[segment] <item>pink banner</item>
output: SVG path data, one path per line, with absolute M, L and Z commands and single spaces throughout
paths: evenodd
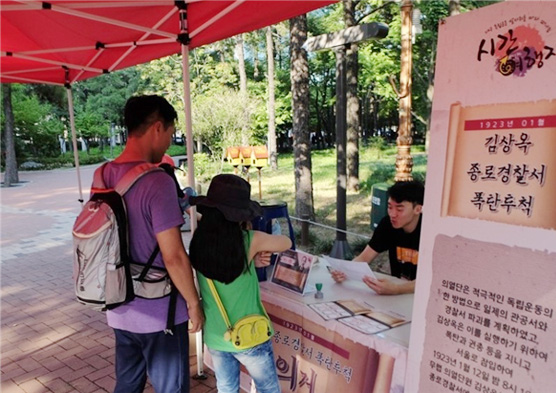
M 501 129 L 548 128 L 556 127 L 556 115 L 549 115 L 545 116 L 514 117 L 501 118 L 466 120 L 464 124 L 464 131 L 481 131 Z

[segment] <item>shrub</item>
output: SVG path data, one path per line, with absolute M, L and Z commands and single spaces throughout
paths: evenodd
M 207 183 L 211 180 L 213 176 L 220 172 L 219 168 L 220 162 L 218 161 L 214 161 L 210 155 L 206 153 L 195 153 L 194 156 L 194 160 L 195 174 L 196 182 L 201 183 Z
M 61 155 L 53 157 L 30 157 L 29 160 L 37 162 L 45 166 L 41 168 L 30 168 L 33 169 L 53 169 L 63 167 L 69 167 L 74 166 L 74 158 L 73 153 L 68 152 Z M 88 165 L 97 164 L 103 162 L 108 159 L 96 149 L 93 153 L 89 154 L 85 152 L 79 151 L 79 165 Z
M 384 138 L 380 136 L 374 136 L 370 138 L 369 143 L 369 147 L 376 151 L 377 157 L 378 159 L 382 158 L 384 152 L 388 146 Z
M 353 240 L 350 243 L 351 248 L 354 255 L 355 256 L 359 255 L 364 249 L 367 245 L 369 241 L 370 240 L 368 240 L 364 238 L 358 237 Z
M 361 189 L 363 191 L 370 192 L 373 185 L 377 183 L 393 183 L 395 175 L 395 168 L 392 164 L 379 162 L 375 166 L 372 171 L 369 177 L 360 183 Z

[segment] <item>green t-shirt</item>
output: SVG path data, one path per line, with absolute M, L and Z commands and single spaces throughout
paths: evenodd
M 241 318 L 251 314 L 267 315 L 261 303 L 259 285 L 255 269 L 254 262 L 250 261 L 248 270 L 244 272 L 231 283 L 227 284 L 213 280 L 214 284 L 230 320 L 232 326 Z M 201 273 L 197 272 L 205 317 L 205 323 L 203 329 L 203 338 L 206 345 L 211 349 L 228 352 L 240 352 L 240 350 L 236 349 L 230 341 L 225 341 L 224 337 L 227 327 L 222 315 L 219 310 L 215 300 L 208 285 L 207 280 Z M 248 254 L 253 235 L 253 231 L 244 231 L 244 238 L 246 253 Z

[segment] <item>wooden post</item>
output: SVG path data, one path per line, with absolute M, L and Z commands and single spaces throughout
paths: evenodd
M 337 221 L 336 225 L 337 229 L 346 230 L 346 186 L 347 182 L 346 167 L 346 83 L 346 49 L 344 45 L 335 48 L 336 58 L 336 143 L 337 165 Z M 342 259 L 345 257 L 346 252 L 349 248 L 345 232 L 336 231 L 336 239 L 330 256 Z
M 258 176 L 259 194 L 259 200 L 262 200 L 262 187 L 261 172 L 261 168 L 257 168 L 258 172 Z
M 310 245 L 309 244 L 309 222 L 308 222 L 310 217 L 308 215 L 304 214 L 301 218 L 302 218 L 301 225 L 301 245 L 306 246 Z
M 347 182 L 346 165 L 346 44 L 361 42 L 371 39 L 380 39 L 386 37 L 388 33 L 388 26 L 381 23 L 373 22 L 372 23 L 349 27 L 337 32 L 321 35 L 307 39 L 303 46 L 308 51 L 316 51 L 326 49 L 334 49 L 336 56 L 336 141 L 337 165 L 337 226 L 336 238 L 330 256 L 346 260 L 351 254 L 346 234 L 346 186 Z
M 410 151 L 410 147 L 412 143 L 411 128 L 412 124 L 411 119 L 412 95 L 412 77 L 411 73 L 412 67 L 412 20 L 413 0 L 403 0 L 401 7 L 401 17 L 402 21 L 401 32 L 401 59 L 400 82 L 400 92 L 399 96 L 400 100 L 399 109 L 399 125 L 397 141 L 396 170 L 395 181 L 405 181 L 412 180 L 412 176 L 413 160 Z

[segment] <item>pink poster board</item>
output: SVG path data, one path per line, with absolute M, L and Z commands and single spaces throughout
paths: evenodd
M 556 263 L 556 74 L 556 15 L 554 2 L 548 1 L 505 1 L 447 19 L 440 24 L 431 130 L 422 231 L 405 392 L 516 393 L 551 392 L 556 391 Z

